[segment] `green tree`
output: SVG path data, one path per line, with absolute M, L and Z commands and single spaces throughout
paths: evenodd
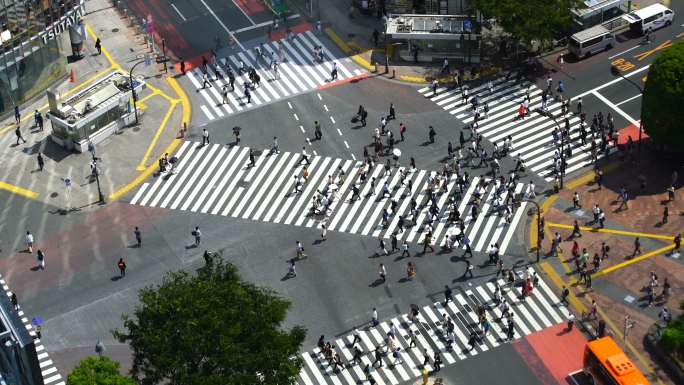
M 216 257 L 195 275 L 184 271 L 169 272 L 160 285 L 145 287 L 139 291 L 139 305 L 134 309 L 133 316 L 122 315 L 125 331 L 116 330 L 112 334 L 121 341 L 129 343 L 133 351 L 133 366 L 130 373 L 143 384 L 202 385 L 240 385 L 249 384 L 282 385 L 293 384 L 303 363 L 298 354 L 306 332 L 300 325 L 286 331 L 281 325 L 291 304 L 273 292 L 244 281 L 239 276 L 236 267 Z
M 119 363 L 104 356 L 101 357 L 91 356 L 82 360 L 67 377 L 67 381 L 68 385 L 137 385 L 132 379 L 119 373 Z
M 642 105 L 642 121 L 644 129 L 656 144 L 661 144 L 672 150 L 679 152 L 684 151 L 684 131 L 681 126 L 684 121 L 684 109 L 681 102 L 684 101 L 684 41 L 681 40 L 661 52 L 650 67 L 644 90 Z
M 670 322 L 668 326 L 662 330 L 661 339 L 663 347 L 672 354 L 680 359 L 684 359 L 684 315 L 680 315 L 677 320 Z M 680 309 L 684 310 L 684 300 L 680 304 Z
M 583 0 L 473 0 L 474 6 L 488 18 L 495 18 L 502 28 L 516 39 L 524 43 L 528 44 L 535 40 L 544 42 L 553 39 L 559 32 L 566 31 L 572 22 L 571 10 L 583 7 Z

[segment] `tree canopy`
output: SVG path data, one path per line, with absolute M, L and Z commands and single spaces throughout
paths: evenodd
M 125 331 L 113 331 L 119 341 L 129 343 L 133 351 L 132 376 L 143 384 L 208 385 L 240 385 L 249 384 L 282 385 L 293 384 L 303 364 L 298 354 L 306 332 L 300 325 L 285 331 L 281 325 L 291 304 L 270 290 L 258 287 L 241 279 L 235 266 L 216 257 L 196 274 L 180 271 L 168 273 L 161 284 L 144 288 L 139 291 L 139 305 L 133 310 L 133 316 L 122 315 Z
M 120 374 L 119 369 L 119 363 L 104 356 L 101 357 L 91 356 L 82 360 L 67 377 L 67 385 L 136 385 L 132 378 Z
M 684 129 L 681 128 L 684 121 L 684 108 L 681 107 L 684 100 L 684 41 L 679 41 L 662 51 L 650 66 L 644 90 L 642 105 L 642 122 L 645 130 L 655 143 L 664 145 L 672 150 L 680 152 L 684 151 Z
M 583 7 L 583 0 L 474 0 L 472 4 L 488 18 L 495 18 L 504 30 L 512 35 L 516 39 L 529 44 L 532 40 L 547 41 L 555 37 L 559 32 L 566 31 L 572 21 L 571 10 Z
M 684 358 L 684 315 L 680 315 L 677 320 L 670 322 L 668 326 L 662 331 L 661 340 L 664 347 L 672 354 L 680 359 Z M 684 300 L 680 304 L 680 309 L 684 311 Z

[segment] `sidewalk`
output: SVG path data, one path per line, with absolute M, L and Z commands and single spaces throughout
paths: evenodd
M 543 252 L 549 252 L 551 239 L 557 231 L 563 238 L 560 256 L 545 258 L 541 265 L 553 268 L 559 282 L 571 288 L 575 297 L 573 301 L 578 314 L 588 310 L 592 299 L 599 305 L 599 317 L 605 319 L 615 338 L 654 383 L 673 384 L 643 342 L 649 329 L 658 319 L 658 313 L 665 306 L 676 316 L 684 287 L 684 262 L 679 253 L 672 253 L 673 237 L 684 228 L 684 185 L 681 178 L 676 179 L 675 201 L 668 202 L 665 190 L 673 180 L 672 173 L 679 164 L 678 175 L 683 171 L 680 160 L 665 161 L 645 146 L 638 165 L 629 160 L 612 164 L 606 167 L 601 190 L 594 181 L 593 173 L 567 183 L 566 189 L 551 197 L 544 203 L 545 237 Z M 573 241 L 577 241 L 581 252 L 584 247 L 588 251 L 590 268 L 595 253 L 600 253 L 602 241 L 611 247 L 607 258 L 601 262 L 597 272 L 592 274 L 591 288 L 578 284 L 578 275 L 571 253 Z M 599 230 L 593 222 L 592 208 L 596 203 L 606 214 L 605 228 Z M 655 302 L 649 306 L 647 290 L 652 270 L 658 277 Z M 628 209 L 619 209 L 620 201 L 616 199 L 621 187 L 625 187 L 631 196 Z M 628 333 L 626 341 L 622 343 L 626 315 L 636 322 Z M 582 236 L 569 240 L 575 219 L 580 223 Z M 668 300 L 661 297 L 663 283 L 667 277 L 672 292 Z M 581 209 L 573 209 L 572 198 L 575 191 L 580 195 Z M 641 244 L 641 252 L 634 254 L 634 241 L 638 237 Z M 662 223 L 662 213 L 667 206 L 670 214 L 667 223 Z M 597 319 L 590 322 L 596 329 Z M 530 234 L 536 234 L 536 228 L 531 228 Z M 531 244 L 537 240 L 532 236 Z
M 82 210 L 97 207 L 98 193 L 94 178 L 90 177 L 90 153 L 79 154 L 67 152 L 50 140 L 50 123 L 46 121 L 45 128 L 41 133 L 34 127 L 33 112 L 37 110 L 44 114 L 47 110 L 47 98 L 43 96 L 25 105 L 20 106 L 22 112 L 21 131 L 28 143 L 16 145 L 15 124 L 13 116 L 0 123 L 0 145 L 8 148 L 2 155 L 5 172 L 0 174 L 0 188 L 54 205 L 59 209 L 69 207 Z M 148 67 L 141 65 L 136 68 L 135 76 L 144 75 L 149 87 L 138 96 L 139 126 L 125 128 L 97 146 L 97 156 L 102 159 L 100 180 L 103 192 L 108 201 L 118 198 L 155 170 L 158 157 L 172 150 L 182 121 L 189 121 L 190 108 L 187 98 L 172 77 L 161 75 L 162 65 L 153 64 Z M 84 51 L 85 58 L 68 66 L 66 71 L 73 72 L 75 78 L 73 84 L 68 79 L 55 86 L 64 97 L 83 89 L 111 71 L 118 69 L 126 71 L 149 51 L 141 35 L 128 27 L 128 23 L 107 0 L 92 0 L 87 3 L 85 19 L 88 33 Z M 37 152 L 42 152 L 45 160 L 45 171 L 39 171 L 36 159 Z M 93 43 L 98 36 L 102 42 L 102 55 L 98 55 Z M 66 189 L 63 179 L 67 176 L 73 181 L 70 194 L 66 194 Z

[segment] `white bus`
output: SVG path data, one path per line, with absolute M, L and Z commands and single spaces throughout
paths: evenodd
M 585 58 L 597 52 L 603 51 L 612 48 L 615 44 L 615 35 L 601 25 L 599 25 L 579 32 L 572 35 L 569 41 L 569 51 L 578 58 Z
M 673 21 L 674 15 L 674 11 L 659 3 L 656 3 L 635 11 L 623 16 L 630 24 L 630 30 L 641 35 L 654 31 L 662 27 L 670 25 Z

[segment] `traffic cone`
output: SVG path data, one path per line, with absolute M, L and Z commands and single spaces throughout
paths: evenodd
M 74 83 L 75 81 L 75 76 L 73 68 L 72 70 L 71 68 L 70 73 L 69 79 L 71 83 Z

